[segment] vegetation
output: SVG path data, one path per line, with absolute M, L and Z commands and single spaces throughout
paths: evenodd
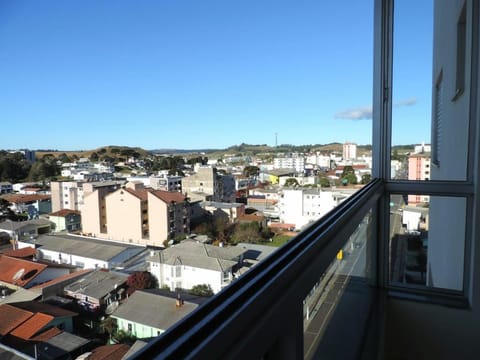
M 208 284 L 201 284 L 191 287 L 193 288 L 189 290 L 190 294 L 203 297 L 209 297 L 214 295 L 213 291 L 210 285 Z
M 352 166 L 345 166 L 341 176 L 342 182 L 344 185 L 349 184 L 357 184 L 357 179 L 354 170 Z
M 133 292 L 137 290 L 155 288 L 157 287 L 157 283 L 156 279 L 150 272 L 146 271 L 138 271 L 133 273 L 127 278 L 128 294 L 132 294 Z
M 286 180 L 284 186 L 287 187 L 295 187 L 299 186 L 299 185 L 298 181 L 294 178 L 289 178 L 287 179 Z

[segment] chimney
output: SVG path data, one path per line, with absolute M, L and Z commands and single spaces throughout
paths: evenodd
M 176 306 L 177 308 L 181 307 L 184 303 L 184 301 L 181 297 L 180 293 L 178 293 L 177 296 L 176 302 Z

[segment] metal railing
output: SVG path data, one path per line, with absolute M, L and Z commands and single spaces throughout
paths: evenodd
M 303 340 L 303 301 L 312 288 L 318 281 L 320 275 L 325 272 L 338 252 L 358 226 L 369 210 L 376 208 L 378 199 L 383 193 L 384 185 L 381 180 L 376 179 L 365 186 L 319 220 L 246 273 L 200 307 L 131 357 L 131 359 L 202 359 L 229 358 L 248 359 L 261 358 L 284 359 L 299 359 L 304 357 Z

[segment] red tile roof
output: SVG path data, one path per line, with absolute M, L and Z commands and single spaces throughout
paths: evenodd
M 53 327 L 41 333 L 34 337 L 30 338 L 30 340 L 35 341 L 40 341 L 44 342 L 64 332 L 56 327 Z
M 149 191 L 147 189 L 135 190 L 127 188 L 123 189 L 120 191 L 125 191 L 135 196 L 141 200 L 143 201 L 147 201 L 148 197 L 148 193 Z
M 11 304 L 13 306 L 20 309 L 34 313 L 40 313 L 57 318 L 64 317 L 72 317 L 78 315 L 77 313 L 64 309 L 60 307 L 36 301 L 25 301 L 23 302 L 19 302 Z
M 45 327 L 55 318 L 52 316 L 41 313 L 36 313 L 12 331 L 10 334 L 25 340 L 28 340 Z
M 69 215 L 79 215 L 81 214 L 80 211 L 76 210 L 66 209 L 61 209 L 61 210 L 48 214 L 51 216 L 65 217 Z
M 47 268 L 47 265 L 21 259 L 6 256 L 0 254 L 0 280 L 12 284 L 17 285 L 22 287 L 26 285 Z
M 8 250 L 3 252 L 3 255 L 16 258 L 26 258 L 34 256 L 36 254 L 36 250 L 34 248 L 30 247 L 25 247 L 25 248 L 14 250 Z
M 114 345 L 106 345 L 98 347 L 92 351 L 92 355 L 88 356 L 87 360 L 117 360 L 127 353 L 130 347 L 125 344 L 116 344 Z
M 178 192 L 175 192 L 158 190 L 152 192 L 153 195 L 167 203 L 175 202 L 179 203 L 184 202 L 186 198 L 185 197 L 182 193 Z
M 33 202 L 35 201 L 44 200 L 50 199 L 52 197 L 50 195 L 30 194 L 11 194 L 3 196 L 3 198 L 11 203 L 17 203 L 15 204 Z
M 0 335 L 4 336 L 8 334 L 13 330 L 34 315 L 32 313 L 15 307 L 8 304 L 2 304 L 0 307 Z
M 53 285 L 69 279 L 73 279 L 76 278 L 93 271 L 93 269 L 85 269 L 61 276 L 41 284 L 34 286 L 30 288 L 31 290 L 36 289 L 42 289 Z

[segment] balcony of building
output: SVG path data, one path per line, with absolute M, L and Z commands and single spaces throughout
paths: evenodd
M 375 0 L 375 27 L 373 123 L 373 180 L 271 255 L 256 265 L 215 296 L 133 356 L 137 359 L 395 359 L 480 359 L 480 282 L 480 232 L 477 228 L 480 223 L 480 146 L 479 37 L 480 4 L 476 1 L 436 1 L 434 16 L 439 46 L 434 52 L 434 60 L 447 54 L 469 49 L 466 69 L 459 68 L 458 62 L 447 61 L 439 73 L 442 77 L 449 71 L 463 76 L 461 92 L 465 102 L 460 105 L 456 89 L 443 110 L 450 113 L 442 119 L 442 141 L 436 143 L 433 136 L 432 163 L 438 162 L 428 181 L 395 180 L 390 177 L 391 149 L 393 0 Z M 428 206 L 410 209 L 408 201 L 413 198 L 429 199 Z M 443 31 L 449 27 L 458 31 L 458 38 L 446 37 Z M 433 85 L 434 108 L 439 105 Z M 466 127 L 457 126 L 460 119 L 465 119 Z M 453 3 L 460 14 L 449 11 Z M 466 30 L 466 44 L 459 47 Z M 453 141 L 457 141 L 457 148 L 448 147 Z M 458 171 L 460 162 L 463 167 L 463 175 Z M 458 142 L 461 133 L 466 143 Z M 432 130 L 438 132 L 433 123 Z

